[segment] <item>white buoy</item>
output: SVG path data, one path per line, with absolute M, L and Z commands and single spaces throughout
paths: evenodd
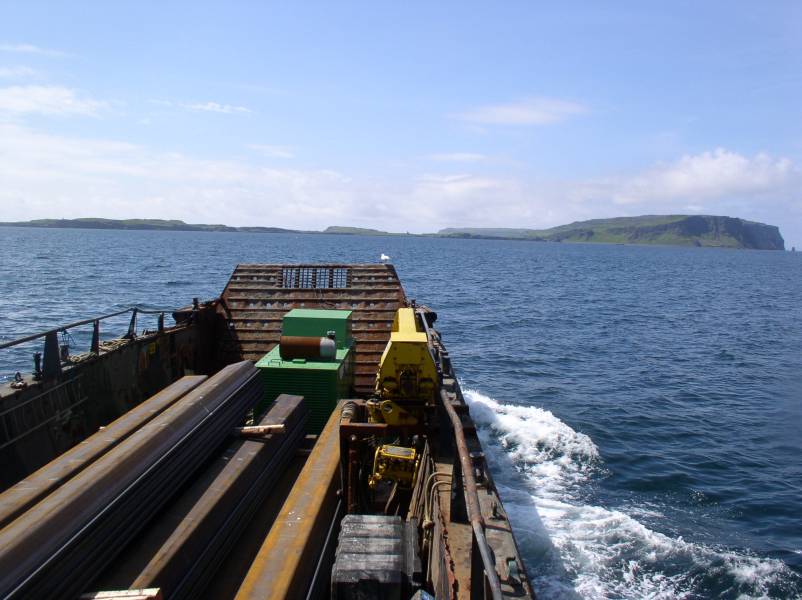
M 390 257 L 387 255 L 383 253 L 381 255 L 381 260 L 383 264 L 386 264 L 389 260 L 390 262 Z

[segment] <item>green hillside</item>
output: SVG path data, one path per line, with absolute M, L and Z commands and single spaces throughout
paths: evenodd
M 362 235 L 380 235 L 384 236 L 409 235 L 402 233 L 389 233 L 373 229 L 332 226 L 323 231 L 307 231 L 287 229 L 275 227 L 248 226 L 244 227 L 232 227 L 220 224 L 188 224 L 180 220 L 142 219 L 134 219 L 120 220 L 97 218 L 81 218 L 77 219 L 41 219 L 24 222 L 3 222 L 0 226 L 46 228 L 95 229 L 134 230 L 191 231 L 220 232 L 271 233 L 317 234 Z
M 223 225 L 188 224 L 179 220 L 143 219 L 136 219 L 120 220 L 96 218 L 81 218 L 77 219 L 42 219 L 25 222 L 0 223 L 3 226 L 49 228 L 94 229 L 129 230 L 155 230 L 178 231 L 237 231 L 237 228 L 230 227 Z
M 443 237 L 494 239 L 515 239 L 537 241 L 680 246 L 784 250 L 784 242 L 778 227 L 724 216 L 674 215 L 663 216 L 647 215 L 636 217 L 624 217 L 583 221 L 544 230 L 484 228 L 451 228 L 442 230 L 436 235 Z
M 403 233 L 390 233 L 374 229 L 352 227 L 334 226 L 330 226 L 321 233 L 327 234 L 346 235 L 366 235 L 395 236 L 405 236 L 411 234 Z

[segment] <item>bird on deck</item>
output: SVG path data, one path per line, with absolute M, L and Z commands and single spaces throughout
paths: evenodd
M 387 255 L 383 253 L 381 255 L 381 260 L 383 264 L 387 264 L 388 261 L 390 261 L 390 256 Z

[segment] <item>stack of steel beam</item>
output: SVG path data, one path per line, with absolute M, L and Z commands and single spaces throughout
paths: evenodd
M 207 376 L 187 376 L 177 381 L 62 455 L 4 492 L 0 496 L 0 531 L 55 490 L 71 479 L 142 427 L 155 418 L 181 398 L 207 380 Z
M 11 600 L 26 598 L 69 598 L 83 590 L 202 465 L 237 425 L 241 424 L 250 409 L 264 392 L 258 371 L 249 360 L 225 368 L 73 478 L 0 532 L 0 598 Z
M 281 599 L 305 598 L 310 590 L 310 597 L 318 597 L 318 589 L 328 587 L 330 570 L 326 564 L 333 554 L 336 544 L 341 508 L 338 491 L 342 486 L 340 471 L 340 445 L 339 424 L 342 406 L 345 401 L 340 401 L 323 431 L 268 534 L 234 600 Z
M 298 396 L 281 395 L 258 425 L 284 425 L 285 433 L 269 434 L 258 440 L 237 440 L 148 531 L 143 540 L 137 542 L 141 554 L 153 556 L 133 583 L 124 580 L 132 570 L 125 565 L 115 570 L 123 576 L 120 583 L 132 589 L 160 588 L 165 597 L 171 600 L 197 596 L 204 588 L 254 515 L 306 436 L 309 419 L 309 411 L 303 398 Z M 140 558 L 134 555 L 128 562 L 136 565 Z

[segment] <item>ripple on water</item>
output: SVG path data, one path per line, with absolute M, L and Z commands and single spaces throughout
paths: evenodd
M 500 472 L 500 491 L 516 532 L 524 531 L 519 540 L 539 598 L 569 599 L 590 598 L 787 598 L 802 593 L 802 578 L 780 560 L 758 556 L 748 551 L 734 552 L 701 543 L 690 543 L 679 537 L 673 538 L 650 529 L 636 519 L 661 518 L 661 513 L 648 507 L 632 510 L 631 514 L 582 502 L 583 486 L 589 486 L 593 475 L 603 471 L 598 449 L 589 437 L 572 429 L 549 412 L 536 407 L 501 404 L 475 391 L 465 392 L 494 472 Z M 683 473 L 675 473 L 668 478 L 687 479 Z M 654 483 L 660 490 L 666 486 L 666 481 Z M 514 470 L 520 477 L 509 476 Z

